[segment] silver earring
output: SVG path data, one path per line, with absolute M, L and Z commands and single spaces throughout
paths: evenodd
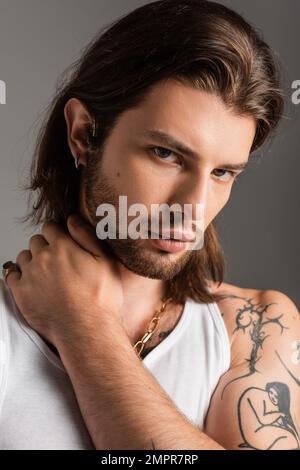
M 77 155 L 75 162 L 75 166 L 77 170 L 79 166 L 79 161 L 80 157 L 78 156 Z

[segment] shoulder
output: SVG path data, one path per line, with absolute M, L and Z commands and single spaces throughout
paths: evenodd
M 3 278 L 0 278 L 0 296 L 1 300 L 8 295 L 10 291 L 9 289 Z
M 210 281 L 209 286 L 213 294 L 217 294 L 221 297 L 216 303 L 225 324 L 231 345 L 234 338 L 234 332 L 235 332 L 237 316 L 241 308 L 250 307 L 249 302 L 255 302 L 261 295 L 262 291 L 258 289 L 246 288 L 236 285 L 223 282 L 219 285 Z
M 3 305 L 6 303 L 9 296 L 9 289 L 8 287 L 2 278 L 0 278 L 0 307 L 3 308 Z
M 0 279 L 0 319 L 9 315 L 14 311 L 14 306 L 16 305 L 12 294 L 10 290 L 7 285 L 1 277 Z
M 268 320 L 273 325 L 284 322 L 285 328 L 295 328 L 300 333 L 300 314 L 297 306 L 292 299 L 283 292 L 271 289 L 263 290 L 252 288 L 247 288 L 227 283 L 223 283 L 219 286 L 215 283 L 211 283 L 212 292 L 220 294 L 222 296 L 220 300 L 216 302 L 220 311 L 226 327 L 230 339 L 231 345 L 240 336 L 236 333 L 240 331 L 244 333 L 249 326 L 262 325 L 266 325 Z
M 8 287 L 2 278 L 1 280 L 0 278 L 0 341 L 6 340 L 4 339 L 7 334 L 8 317 L 11 316 L 13 308 L 12 303 L 12 298 Z M 0 359 L 0 364 L 1 362 L 1 357 Z

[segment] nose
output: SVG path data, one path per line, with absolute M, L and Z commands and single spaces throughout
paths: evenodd
M 198 220 L 202 213 L 205 209 L 207 205 L 208 197 L 209 182 L 210 174 L 208 170 L 203 169 L 196 172 L 192 175 L 190 174 L 180 185 L 174 196 L 173 202 L 181 205 L 183 211 L 184 209 L 184 205 L 188 204 L 190 208 L 192 220 Z

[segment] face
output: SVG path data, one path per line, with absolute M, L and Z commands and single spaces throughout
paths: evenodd
M 268 394 L 270 399 L 272 403 L 276 406 L 278 405 L 278 396 L 277 392 L 274 388 L 270 388 Z
M 227 169 L 227 165 L 235 165 L 247 162 L 255 134 L 256 124 L 252 117 L 234 115 L 217 96 L 198 90 L 174 80 L 169 80 L 155 85 L 148 93 L 143 104 L 122 114 L 107 140 L 102 154 L 97 163 L 87 159 L 82 186 L 82 210 L 95 227 L 99 221 L 96 212 L 97 206 L 105 202 L 109 202 L 118 208 L 119 195 L 126 195 L 128 207 L 135 203 L 141 203 L 146 206 L 150 215 L 152 204 L 179 204 L 183 208 L 185 204 L 190 204 L 193 219 L 197 218 L 196 211 L 197 204 L 204 204 L 204 229 L 208 226 L 227 203 L 235 179 L 243 170 Z M 121 263 L 135 273 L 151 278 L 167 280 L 175 276 L 188 262 L 191 256 L 196 256 L 196 252 L 187 249 L 176 253 L 163 250 L 157 247 L 151 239 L 133 239 L 106 240 Z

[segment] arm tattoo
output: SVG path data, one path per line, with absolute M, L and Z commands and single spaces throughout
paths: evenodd
M 277 450 L 281 449 L 290 450 L 300 450 L 300 444 L 299 435 L 296 428 L 290 413 L 290 391 L 286 384 L 279 382 L 271 382 L 266 384 L 265 389 L 255 387 L 251 387 L 245 390 L 241 396 L 238 403 L 238 417 L 239 427 L 243 441 L 238 447 L 257 450 Z
M 258 355 L 259 351 L 263 349 L 263 343 L 269 336 L 266 331 L 266 326 L 269 324 L 276 324 L 280 329 L 280 334 L 282 334 L 284 329 L 288 329 L 280 322 L 284 314 L 280 314 L 274 318 L 268 318 L 268 310 L 270 306 L 276 304 L 274 302 L 263 305 L 259 302 L 255 304 L 251 298 L 246 298 L 233 295 L 225 297 L 227 298 L 232 298 L 244 300 L 245 304 L 241 308 L 237 309 L 236 326 L 233 333 L 240 331 L 249 336 L 252 342 L 252 349 L 249 358 L 245 359 L 248 364 L 248 373 L 247 373 L 228 382 L 222 392 L 221 399 L 226 388 L 233 382 L 250 376 L 257 372 L 256 365 L 260 358 Z

